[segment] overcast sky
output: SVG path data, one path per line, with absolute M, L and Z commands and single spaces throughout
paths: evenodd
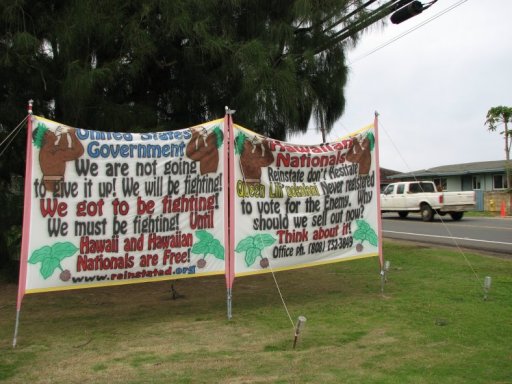
M 512 0 L 469 0 L 383 48 L 367 56 L 371 51 L 424 22 L 446 9 L 461 2 L 460 0 L 440 0 L 421 14 L 398 25 L 388 23 L 384 29 L 376 29 L 362 37 L 357 48 L 349 52 L 349 80 L 345 90 L 346 100 L 346 111 L 329 136 L 329 141 L 371 123 L 376 110 L 380 116 L 380 163 L 382 167 L 404 172 L 450 164 L 505 159 L 503 136 L 496 132 L 490 134 L 484 125 L 486 114 L 490 107 L 501 105 L 512 106 Z M 288 140 L 297 143 L 321 142 L 321 135 L 312 129 L 305 137 L 294 137 Z

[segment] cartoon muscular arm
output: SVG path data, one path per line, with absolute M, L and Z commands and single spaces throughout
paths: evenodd
M 244 179 L 247 184 L 261 183 L 262 170 L 260 168 L 269 166 L 274 161 L 274 157 L 266 140 L 256 136 L 251 139 L 244 137 L 243 145 L 240 157 L 240 164 Z
M 57 138 L 56 142 L 57 142 L 58 147 L 62 152 L 62 159 L 66 161 L 71 161 L 76 159 L 83 155 L 84 149 L 81 141 L 77 138 L 76 133 L 74 128 L 63 126 L 59 126 L 56 130 L 55 134 Z
M 366 175 L 369 173 L 371 166 L 371 143 L 368 138 L 364 138 L 361 143 L 355 136 L 353 139 L 353 146 L 349 150 L 347 154 L 346 159 L 351 162 L 359 164 L 359 175 Z
M 192 136 L 186 148 L 186 156 L 192 160 L 199 161 L 200 174 L 203 175 L 209 173 L 216 173 L 219 161 L 219 153 L 218 148 L 222 144 L 223 136 L 222 131 L 217 127 L 210 133 L 203 127 L 196 127 L 191 128 Z
M 62 126 L 57 127 L 54 131 L 41 124 L 36 129 L 33 134 L 34 138 L 34 144 L 40 147 L 39 157 L 39 161 L 43 177 L 44 185 L 48 191 L 55 191 L 57 184 L 64 179 L 65 170 L 67 161 L 71 161 L 80 157 L 84 152 L 83 145 L 77 137 L 74 129 L 70 127 Z

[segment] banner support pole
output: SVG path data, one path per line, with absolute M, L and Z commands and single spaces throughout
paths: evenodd
M 13 348 L 15 348 L 17 344 L 17 339 L 19 326 L 20 314 L 21 310 L 17 308 L 16 313 L 15 327 L 13 339 L 13 345 L 12 343 Z
M 27 262 L 28 258 L 28 250 L 30 218 L 31 196 L 31 189 L 30 182 L 32 179 L 32 151 L 31 142 L 32 130 L 33 100 L 29 100 L 27 110 L 28 115 L 27 122 L 26 156 L 26 163 L 24 185 L 24 211 L 23 216 L 22 239 L 20 259 L 17 302 L 16 309 L 16 319 L 13 340 L 13 348 L 15 348 L 17 344 L 17 340 L 22 300 L 24 296 L 26 287 Z
M 385 276 L 384 259 L 382 241 L 382 226 L 381 205 L 380 198 L 381 188 L 380 186 L 381 182 L 380 159 L 379 148 L 380 144 L 379 140 L 379 136 L 378 117 L 379 115 L 377 111 L 375 111 L 374 120 L 375 141 L 376 173 L 376 183 L 377 205 L 377 213 L 378 217 L 377 221 L 378 245 L 378 254 L 380 267 L 381 287 L 381 294 L 385 293 L 384 292 Z
M 227 291 L 227 316 L 228 320 L 232 320 L 232 288 L 234 280 L 234 229 L 233 225 L 234 221 L 234 212 L 233 203 L 234 189 L 232 181 L 234 167 L 233 134 L 233 123 L 232 116 L 235 111 L 226 106 L 225 111 L 224 137 L 226 145 L 224 153 L 224 172 L 225 188 L 228 188 L 224 195 L 225 219 L 226 226 L 225 233 L 225 276 Z
M 228 320 L 231 320 L 232 318 L 232 288 L 227 288 L 227 316 Z

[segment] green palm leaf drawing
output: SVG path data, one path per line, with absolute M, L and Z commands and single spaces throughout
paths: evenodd
M 353 238 L 362 242 L 367 241 L 374 246 L 378 246 L 378 237 L 375 231 L 371 227 L 365 220 L 356 220 L 356 225 L 357 223 L 358 228 L 353 234 Z
M 254 264 L 258 257 L 262 257 L 262 250 L 267 247 L 275 243 L 276 239 L 268 234 L 257 234 L 253 236 L 248 236 L 244 239 L 240 240 L 235 249 L 235 252 L 240 253 L 246 252 L 244 259 L 248 268 Z
M 33 264 L 41 263 L 40 272 L 43 278 L 46 279 L 53 275 L 54 271 L 58 269 L 62 270 L 61 261 L 66 258 L 71 256 L 77 252 L 78 248 L 69 242 L 59 242 L 49 246 L 44 246 L 32 252 L 31 256 L 28 260 L 28 263 Z
M 204 230 L 198 230 L 194 233 L 199 240 L 199 242 L 195 243 L 191 249 L 191 253 L 198 254 L 202 254 L 205 258 L 208 254 L 212 254 L 216 259 L 224 260 L 224 248 L 218 239 L 215 239 L 212 234 Z

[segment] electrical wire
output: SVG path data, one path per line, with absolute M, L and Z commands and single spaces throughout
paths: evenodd
M 478 283 L 480 283 L 480 278 L 477 273 L 467 256 L 460 246 L 457 240 L 453 234 L 450 230 L 448 226 L 441 216 L 438 216 L 444 228 L 453 242 L 455 246 L 458 251 L 463 257 L 466 263 L 473 273 Z M 384 132 L 389 139 L 396 152 L 402 160 L 408 169 L 408 173 L 412 173 L 413 179 L 417 182 L 419 182 L 414 173 L 411 171 L 409 166 L 403 157 L 400 151 L 394 142 L 390 135 L 384 127 L 380 118 L 379 121 L 379 129 Z M 484 283 L 481 282 L 482 288 Z
M 404 32 L 401 34 L 382 44 L 371 51 L 350 61 L 351 65 L 367 57 L 385 47 L 389 45 L 403 37 L 411 33 L 427 24 L 452 10 L 459 6 L 468 1 L 469 0 L 460 0 L 459 2 L 454 4 L 442 11 L 441 11 L 428 19 Z
M 0 153 L 0 158 L 3 154 L 9 147 L 11 143 L 17 135 L 18 135 L 22 128 L 24 123 L 25 123 L 29 116 L 28 115 L 12 130 L 0 144 L 0 148 L 3 146 L 6 141 L 8 141 Z

